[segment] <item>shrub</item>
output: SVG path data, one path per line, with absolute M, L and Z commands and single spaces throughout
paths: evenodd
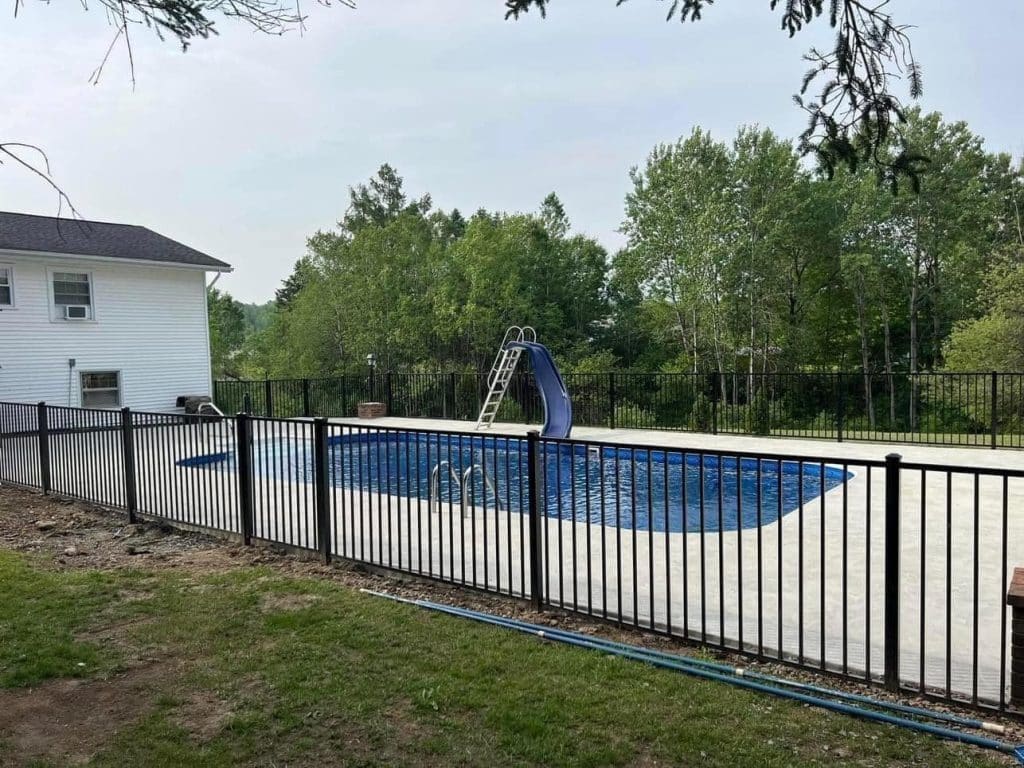
M 691 430 L 704 432 L 708 432 L 712 431 L 713 427 L 712 423 L 713 413 L 712 403 L 708 397 L 702 393 L 698 393 L 695 398 L 689 415 L 688 426 Z
M 507 396 L 502 402 L 495 420 L 499 422 L 515 423 L 519 424 L 528 422 L 522 407 L 517 401 Z
M 615 424 L 617 428 L 649 429 L 657 426 L 656 419 L 652 413 L 633 403 L 625 403 L 616 405 L 615 412 Z
M 746 430 L 750 433 L 756 435 L 769 435 L 771 426 L 770 421 L 770 402 L 768 394 L 764 389 L 760 389 L 755 395 L 747 412 L 747 419 Z

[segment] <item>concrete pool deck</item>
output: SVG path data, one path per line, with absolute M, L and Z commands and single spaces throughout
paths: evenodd
M 547 596 L 554 602 L 602 614 L 605 607 L 627 620 L 693 637 L 722 638 L 729 644 L 799 659 L 879 675 L 883 665 L 885 476 L 883 469 L 858 466 L 858 462 L 878 462 L 897 452 L 906 463 L 938 465 L 955 471 L 904 471 L 901 475 L 900 662 L 902 679 L 923 681 L 926 687 L 989 700 L 998 699 L 1008 638 L 1003 630 L 1005 587 L 1014 565 L 1024 565 L 1024 480 L 973 476 L 977 468 L 1024 470 L 1024 453 L 1003 449 L 815 440 L 584 427 L 573 429 L 573 439 L 741 455 L 785 455 L 849 464 L 852 479 L 761 529 L 686 534 L 621 531 L 621 541 L 605 526 L 548 519 L 546 530 Z M 331 423 L 360 428 L 419 429 L 471 433 L 474 422 L 380 418 L 371 420 L 331 419 Z M 489 433 L 522 436 L 533 427 L 499 422 Z M 473 515 L 490 514 L 500 527 L 502 512 L 475 510 Z M 472 537 L 474 552 L 485 545 L 480 534 Z M 415 525 L 405 535 L 420 536 Z
M 842 442 L 818 439 L 733 435 L 667 430 L 613 429 L 604 427 L 573 427 L 571 439 L 692 449 L 714 452 L 738 452 L 746 455 L 775 454 L 867 461 L 882 461 L 888 453 L 899 453 L 904 461 L 970 467 L 1024 469 L 1024 450 L 966 446 L 937 446 L 908 443 L 882 443 L 849 440 Z M 418 429 L 458 432 L 525 436 L 527 432 L 541 426 L 496 422 L 490 430 L 475 431 L 475 421 L 383 417 L 374 419 L 329 418 L 331 424 L 344 424 L 369 428 Z
M 976 478 L 968 472 L 981 467 L 1022 469 L 1024 453 L 1002 450 L 714 435 L 681 432 L 577 428 L 573 438 L 754 456 L 762 454 L 802 457 L 849 464 L 853 478 L 770 524 L 740 531 L 669 533 L 628 529 L 549 516 L 543 521 L 545 590 L 551 602 L 645 626 L 752 650 L 760 644 L 767 653 L 875 676 L 882 670 L 885 472 L 857 464 L 900 452 L 905 461 L 959 467 L 964 471 L 902 472 L 900 600 L 901 678 L 966 697 L 997 700 L 1005 671 L 1000 660 L 1009 643 L 1002 627 L 1007 569 L 1024 564 L 1024 479 Z M 332 489 L 333 550 L 336 554 L 521 595 L 529 591 L 529 546 L 526 519 L 519 511 L 472 505 L 463 516 L 458 503 L 432 506 L 410 491 L 382 493 L 343 485 Z M 179 466 L 178 461 L 231 447 L 233 433 L 223 424 L 169 427 L 136 433 L 135 460 L 139 475 L 139 509 L 177 521 L 238 532 L 237 475 L 230 465 Z M 305 548 L 315 545 L 313 490 L 307 473 L 286 464 L 281 474 L 254 468 L 257 536 Z M 118 504 L 121 473 L 117 441 L 89 434 L 54 437 L 54 491 Z M 473 422 L 384 418 L 371 420 L 330 419 L 332 435 L 347 429 L 424 429 L 472 433 Z M 33 438 L 0 438 L 0 477 L 30 476 L 39 463 Z M 261 421 L 256 441 L 307 441 L 312 431 L 307 420 Z M 528 426 L 497 423 L 490 434 L 526 435 Z M 60 459 L 73 454 L 88 457 L 78 464 Z

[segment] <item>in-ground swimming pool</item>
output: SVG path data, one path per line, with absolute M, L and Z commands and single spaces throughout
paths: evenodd
M 539 452 L 543 469 L 544 512 L 550 517 L 620 526 L 624 528 L 674 532 L 731 530 L 767 525 L 838 486 L 853 475 L 839 468 L 820 464 L 691 454 L 670 450 L 541 442 Z M 468 502 L 476 506 L 502 510 L 525 511 L 528 492 L 526 439 L 470 435 L 389 431 L 350 433 L 329 438 L 330 477 L 334 487 L 461 504 L 464 484 Z M 258 474 L 301 482 L 312 482 L 312 445 L 303 440 L 278 439 L 254 444 L 253 468 Z M 229 453 L 185 460 L 186 465 L 234 464 Z

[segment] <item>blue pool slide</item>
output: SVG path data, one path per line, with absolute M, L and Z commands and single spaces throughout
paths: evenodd
M 565 384 L 549 351 L 545 346 L 535 342 L 519 341 L 508 343 L 507 348 L 520 348 L 529 352 L 536 382 L 544 406 L 545 420 L 541 433 L 543 437 L 569 438 L 572 427 L 572 406 Z

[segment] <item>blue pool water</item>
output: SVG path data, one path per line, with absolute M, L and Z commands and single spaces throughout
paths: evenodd
M 640 448 L 576 445 L 541 442 L 539 453 L 543 470 L 544 514 L 561 519 L 621 526 L 628 529 L 664 531 L 729 531 L 766 525 L 812 501 L 852 476 L 839 468 L 815 463 L 751 459 Z M 361 490 L 459 504 L 465 471 L 474 466 L 465 490 L 473 504 L 495 509 L 495 494 L 501 510 L 527 510 L 527 440 L 473 435 L 384 432 L 339 435 L 329 438 L 330 479 L 336 487 Z M 256 444 L 253 464 L 255 473 L 301 482 L 312 481 L 311 452 L 303 441 L 277 441 Z M 187 460 L 190 465 L 232 460 L 224 454 Z M 435 466 L 439 481 L 430 483 Z

